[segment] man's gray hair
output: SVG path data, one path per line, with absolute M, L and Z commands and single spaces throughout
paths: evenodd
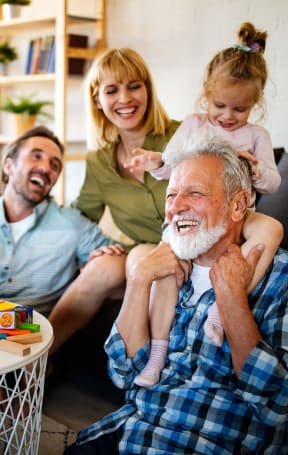
M 223 180 L 223 189 L 226 197 L 226 201 L 230 202 L 237 192 L 241 190 L 247 190 L 251 195 L 251 183 L 249 171 L 249 166 L 247 161 L 237 156 L 237 152 L 232 144 L 219 137 L 207 137 L 196 140 L 191 137 L 188 138 L 175 140 L 174 138 L 166 148 L 165 153 L 165 164 L 169 165 L 172 170 L 181 162 L 198 156 L 215 156 L 220 158 L 223 162 L 223 170 L 222 174 Z

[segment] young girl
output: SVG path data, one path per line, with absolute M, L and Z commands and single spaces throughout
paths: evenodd
M 191 135 L 197 137 L 205 135 L 222 137 L 234 145 L 240 157 L 247 159 L 250 166 L 251 179 L 254 190 L 249 207 L 254 207 L 256 193 L 271 193 L 277 191 L 281 179 L 275 161 L 271 140 L 266 130 L 247 121 L 253 108 L 260 107 L 263 115 L 263 92 L 267 78 L 267 67 L 263 56 L 267 34 L 258 30 L 250 23 L 243 23 L 240 27 L 238 34 L 239 43 L 221 51 L 214 56 L 208 65 L 201 101 L 205 103 L 206 113 L 189 115 L 182 123 L 167 146 L 164 153 L 136 149 L 133 153 L 134 157 L 127 167 L 131 170 L 139 168 L 151 171 L 154 177 L 161 179 L 168 179 L 170 174 L 169 159 L 169 150 L 177 149 L 177 140 Z M 150 317 L 151 345 L 150 359 L 144 369 L 135 379 L 135 383 L 142 386 L 151 386 L 158 382 L 161 370 L 164 366 L 168 345 L 169 333 L 174 314 L 178 291 L 174 279 L 170 277 L 154 283 L 151 292 Z M 283 232 L 282 225 L 274 219 L 250 210 L 244 228 L 245 243 L 241 246 L 244 257 L 253 245 L 263 243 L 265 248 L 248 292 L 252 290 L 261 279 L 282 239 Z M 204 326 L 205 333 L 217 346 L 221 346 L 224 338 L 223 330 L 215 302 L 208 311 L 208 317 Z M 194 266 L 193 273 L 194 292 L 201 290 L 201 277 L 197 277 L 197 267 Z M 164 232 L 163 239 L 169 242 L 169 233 Z

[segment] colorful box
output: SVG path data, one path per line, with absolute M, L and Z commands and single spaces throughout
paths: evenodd
M 33 311 L 32 307 L 23 306 L 18 304 L 13 303 L 9 301 L 0 300 L 0 329 L 13 329 L 17 328 L 18 324 L 23 322 L 26 323 L 33 323 Z
M 0 311 L 0 328 L 8 329 L 12 329 L 16 327 L 16 315 L 14 311 L 14 309 L 6 309 L 8 310 Z
M 14 310 L 16 317 L 16 323 L 17 327 L 20 323 L 27 323 L 32 324 L 33 322 L 33 311 L 32 307 L 26 306 L 20 306 L 18 304 Z

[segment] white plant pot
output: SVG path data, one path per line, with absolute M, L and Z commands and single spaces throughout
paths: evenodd
M 9 21 L 14 18 L 20 17 L 21 15 L 21 5 L 9 4 L 3 4 L 2 7 L 3 20 L 8 21 Z

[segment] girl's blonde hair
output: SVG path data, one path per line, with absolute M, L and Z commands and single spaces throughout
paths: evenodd
M 152 78 L 146 64 L 140 55 L 134 50 L 127 48 L 116 49 L 110 48 L 102 51 L 95 59 L 88 73 L 86 80 L 87 89 L 86 90 L 89 113 L 92 116 L 95 129 L 96 139 L 97 146 L 103 146 L 107 144 L 112 143 L 118 138 L 118 130 L 107 118 L 102 110 L 98 109 L 97 105 L 97 101 L 99 86 L 107 74 L 112 76 L 118 84 L 125 79 L 136 80 L 140 80 L 144 82 L 146 86 L 148 99 L 144 123 L 146 134 L 149 132 L 161 135 L 165 133 L 165 129 L 170 125 L 171 121 L 158 99 L 156 93 Z
M 268 75 L 267 65 L 263 55 L 266 47 L 266 39 L 268 35 L 266 31 L 261 31 L 256 29 L 253 24 L 249 22 L 241 23 L 238 33 L 238 44 L 223 50 L 217 53 L 208 64 L 206 70 L 206 76 L 204 82 L 204 88 L 201 100 L 202 105 L 203 99 L 208 97 L 213 91 L 214 84 L 219 78 L 224 79 L 228 79 L 244 81 L 253 81 L 255 85 L 255 103 L 262 111 L 261 117 L 264 115 L 264 98 L 263 93 Z

